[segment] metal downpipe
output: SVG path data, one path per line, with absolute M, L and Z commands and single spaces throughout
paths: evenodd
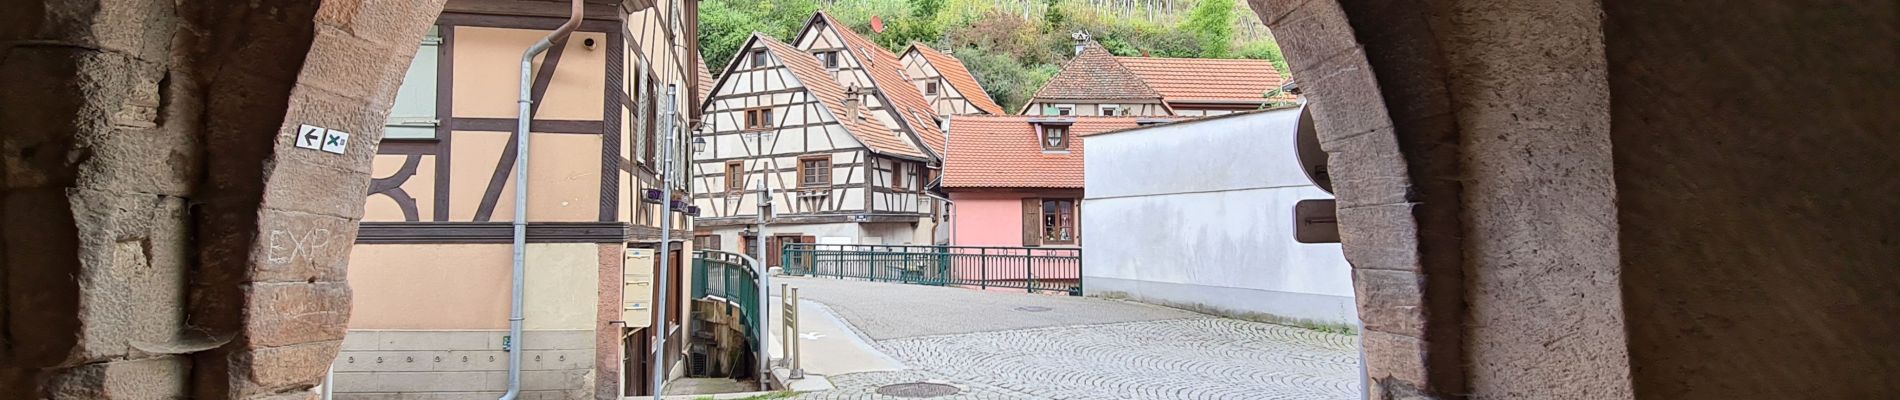
M 669 275 L 671 256 L 670 245 L 673 219 L 672 197 L 675 173 L 674 156 L 675 149 L 677 104 L 677 85 L 668 85 L 665 111 L 661 121 L 661 134 L 665 135 L 661 167 L 662 203 L 659 250 L 656 275 L 655 294 L 656 333 L 652 358 L 651 393 L 654 399 L 662 398 L 670 364 L 666 360 L 666 337 L 671 333 L 668 318 L 669 306 L 667 300 L 672 295 Z
M 513 400 L 519 397 L 521 390 L 521 355 L 524 343 L 522 336 L 522 326 L 524 317 L 525 271 L 525 236 L 527 224 L 527 206 L 530 134 L 528 130 L 532 116 L 533 59 L 550 48 L 556 43 L 564 43 L 567 38 L 580 24 L 583 13 L 583 0 L 571 0 L 571 13 L 567 21 L 524 51 L 520 64 L 517 124 L 515 132 L 517 153 L 515 163 L 515 199 L 512 226 L 512 267 L 511 310 L 507 345 L 508 357 L 508 386 L 501 400 Z

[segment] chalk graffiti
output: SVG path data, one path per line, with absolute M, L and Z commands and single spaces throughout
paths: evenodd
M 271 263 L 280 265 L 302 260 L 318 262 L 327 262 L 336 256 L 337 250 L 330 246 L 335 236 L 330 229 L 322 227 L 307 227 L 303 229 L 272 229 L 269 233 L 266 258 Z

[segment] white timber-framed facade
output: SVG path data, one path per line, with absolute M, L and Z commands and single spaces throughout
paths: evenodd
M 941 159 L 910 130 L 902 129 L 908 121 L 893 112 L 907 108 L 879 106 L 890 103 L 859 82 L 870 82 L 867 76 L 836 72 L 846 65 L 862 65 L 850 56 L 832 56 L 838 68 L 827 68 L 823 55 L 755 34 L 717 79 L 703 105 L 705 123 L 696 138 L 706 143 L 695 155 L 691 175 L 695 203 L 701 210 L 695 239 L 704 245 L 755 253 L 762 192 L 770 190 L 772 207 L 765 239 L 772 249 L 764 257 L 769 264 L 776 264 L 775 250 L 784 243 L 877 244 L 929 244 L 938 201 L 923 190 L 929 179 L 933 179 Z M 846 85 L 839 80 L 864 78 Z

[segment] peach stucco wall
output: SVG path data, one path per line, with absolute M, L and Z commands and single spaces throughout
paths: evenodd
M 349 279 L 354 295 L 350 329 L 469 330 L 507 329 L 509 305 L 512 250 L 509 244 L 442 244 L 396 245 L 355 245 L 352 250 Z M 600 249 L 592 243 L 528 244 L 526 257 L 528 275 L 525 281 L 524 324 L 528 330 L 592 330 L 595 326 L 599 291 Z
M 950 197 L 954 204 L 953 245 L 966 246 L 1022 246 L 1021 200 L 1024 196 L 1020 194 L 1002 193 L 951 193 Z

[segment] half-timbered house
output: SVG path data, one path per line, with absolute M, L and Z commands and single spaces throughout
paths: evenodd
M 939 117 L 948 117 L 954 115 L 1005 115 L 1004 111 L 982 87 L 961 61 L 946 52 L 940 51 L 921 43 L 913 43 L 903 54 L 901 58 L 906 76 L 932 106 Z
M 704 104 L 705 123 L 696 139 L 707 143 L 696 155 L 692 178 L 696 204 L 703 211 L 696 224 L 700 242 L 754 251 L 763 192 L 771 192 L 766 239 L 773 249 L 786 242 L 853 244 L 928 243 L 935 200 L 923 190 L 941 154 L 941 137 L 933 125 L 924 130 L 903 114 L 914 112 L 928 120 L 929 109 L 891 101 L 893 90 L 878 90 L 865 75 L 880 76 L 885 73 L 853 73 L 848 69 L 861 68 L 854 54 L 862 49 L 818 47 L 817 54 L 766 36 L 753 35 L 719 77 Z M 911 89 L 903 80 L 888 89 Z M 875 62 L 895 67 L 895 57 Z M 922 135 L 939 135 L 932 146 Z M 813 33 L 809 36 L 839 37 L 834 34 Z M 767 253 L 767 264 L 776 264 L 775 257 Z M 894 76 L 895 68 L 882 68 Z M 813 21 L 829 20 L 821 15 Z
M 656 334 L 667 334 L 666 365 L 683 360 L 690 302 L 681 300 L 692 276 L 682 266 L 689 251 L 690 218 L 666 200 L 645 194 L 662 188 L 659 165 L 668 135 L 683 143 L 697 114 L 696 0 L 587 0 L 578 30 L 534 60 L 526 215 L 514 213 L 518 78 L 521 53 L 569 18 L 569 3 L 520 0 L 449 0 L 403 81 L 377 154 L 348 277 L 354 296 L 348 336 L 334 367 L 337 397 L 494 397 L 506 388 L 507 346 L 521 346 L 524 359 L 541 360 L 522 376 L 527 398 L 610 399 L 646 394 L 650 345 Z M 513 220 L 526 218 L 524 333 L 509 338 Z M 675 249 L 667 283 L 654 279 L 661 220 L 673 217 Z M 670 294 L 667 321 L 654 321 L 655 291 L 663 286 Z
M 1140 57 L 1115 57 L 1099 44 L 1085 39 L 1077 46 L 1077 54 L 1026 103 L 1020 113 L 1024 115 L 1175 116 L 1198 117 L 1256 110 L 1279 104 L 1294 104 L 1297 98 L 1280 90 L 1284 79 L 1267 60 Z

